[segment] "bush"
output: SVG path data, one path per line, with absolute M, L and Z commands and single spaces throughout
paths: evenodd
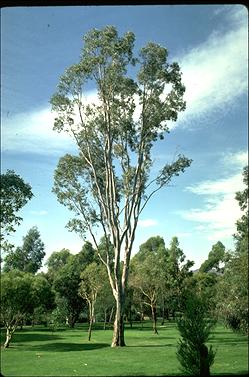
M 177 326 L 182 338 L 178 343 L 177 356 L 178 359 L 181 364 L 183 372 L 187 375 L 202 376 L 209 376 L 210 374 L 209 370 L 214 361 L 215 353 L 211 345 L 209 349 L 205 344 L 209 338 L 211 330 L 217 321 L 207 318 L 207 309 L 205 304 L 202 299 L 196 295 L 192 294 L 187 298 L 184 312 L 182 318 L 177 320 Z

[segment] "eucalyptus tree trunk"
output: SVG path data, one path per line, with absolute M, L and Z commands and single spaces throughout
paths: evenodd
M 115 315 L 114 328 L 112 342 L 111 346 L 114 347 L 120 346 L 121 347 L 125 346 L 124 333 L 124 308 L 125 298 L 124 294 L 120 293 L 115 297 L 116 301 L 116 311 Z
M 12 339 L 13 331 L 10 327 L 7 327 L 6 330 L 6 339 L 4 344 L 4 348 L 8 348 L 11 340 Z
M 128 275 L 128 271 L 126 263 L 124 263 L 122 275 L 121 277 L 120 264 L 121 263 L 117 263 L 114 269 L 114 278 L 113 293 L 115 300 L 116 307 L 115 308 L 115 316 L 112 342 L 111 347 L 121 347 L 125 346 L 124 333 L 124 310 L 125 302 L 126 290 Z

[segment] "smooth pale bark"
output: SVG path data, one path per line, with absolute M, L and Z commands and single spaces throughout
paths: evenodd
M 141 329 L 143 329 L 143 328 L 144 314 L 142 310 L 140 314 L 140 319 Z
M 4 344 L 4 348 L 8 348 L 13 334 L 15 329 L 7 326 L 6 331 L 6 339 Z
M 116 298 L 116 311 L 114 324 L 114 328 L 112 342 L 111 347 L 121 347 L 125 346 L 124 335 L 124 314 L 123 312 L 125 299 L 124 294 L 118 294 L 120 295 L 116 295 L 115 300 Z

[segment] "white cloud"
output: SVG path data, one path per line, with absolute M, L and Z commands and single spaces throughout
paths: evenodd
M 239 217 L 241 217 L 241 212 L 239 207 L 237 203 L 234 198 L 234 194 L 225 194 L 218 203 L 211 205 L 204 204 L 204 208 L 193 208 L 188 211 L 182 212 L 183 218 L 205 225 L 199 225 L 198 228 L 199 231 L 206 234 L 208 239 L 211 240 L 230 237 L 230 238 L 235 231 L 235 224 Z
M 241 173 L 232 176 L 225 179 L 213 180 L 204 181 L 199 183 L 198 184 L 186 187 L 186 190 L 194 193 L 200 195 L 208 195 L 206 196 L 218 195 L 233 194 L 237 191 L 241 189 L 242 181 Z
M 247 12 L 246 8 L 233 8 L 229 9 L 229 11 L 223 19 L 229 23 L 228 32 L 218 31 L 213 32 L 207 41 L 186 53 L 182 58 L 176 58 L 180 65 L 183 73 L 183 81 L 186 87 L 185 97 L 187 105 L 187 110 L 179 115 L 179 122 L 186 122 L 204 117 L 209 113 L 213 111 L 229 111 L 229 107 L 224 106 L 231 104 L 243 93 L 247 93 L 248 85 L 247 71 L 248 69 L 248 39 Z
M 8 151 L 21 153 L 24 152 L 57 154 L 61 154 L 62 151 L 67 151 L 75 148 L 75 143 L 71 137 L 67 133 L 63 132 L 59 133 L 53 130 L 54 119 L 57 115 L 51 112 L 50 107 L 49 107 L 29 112 L 16 114 L 17 115 L 2 118 L 2 151 Z M 84 97 L 84 101 L 87 103 L 98 103 L 97 93 L 94 91 L 89 91 Z
M 157 225 L 158 225 L 158 221 L 154 219 L 145 219 L 143 220 L 139 220 L 138 222 L 138 226 L 142 228 L 146 228 L 153 227 Z
M 204 198 L 202 207 L 196 208 L 192 208 L 187 211 L 181 211 L 180 215 L 185 219 L 198 223 L 198 224 L 195 228 L 197 232 L 203 234 L 210 240 L 219 240 L 229 238 L 236 232 L 236 221 L 241 217 L 242 213 L 238 204 L 235 198 L 235 193 L 244 189 L 242 178 L 242 169 L 244 165 L 244 152 L 239 152 L 236 154 L 232 154 L 237 165 L 237 172 L 223 179 L 210 180 L 200 182 L 194 185 L 189 186 L 185 189 Z M 223 159 L 224 168 L 228 162 L 228 158 Z
M 241 152 L 231 153 L 227 153 L 223 158 L 225 163 L 228 168 L 229 166 L 234 169 L 241 168 L 247 165 L 248 163 L 248 151 L 239 151 Z
M 51 113 L 49 108 L 27 113 L 23 113 L 7 118 L 2 118 L 2 150 L 21 153 L 24 152 L 47 153 L 58 153 L 65 149 L 69 149 L 73 144 L 68 135 L 62 134 L 64 133 L 59 134 L 53 130 L 53 125 L 54 115 Z

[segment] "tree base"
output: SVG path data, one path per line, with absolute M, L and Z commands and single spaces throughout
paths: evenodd
M 117 342 L 112 342 L 111 346 L 112 348 L 117 347 L 124 347 L 127 345 L 123 342 L 120 343 L 120 344 Z

